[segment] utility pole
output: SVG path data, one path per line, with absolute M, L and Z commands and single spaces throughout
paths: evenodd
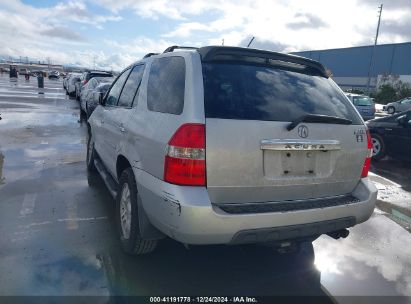
M 378 23 L 377 27 L 374 45 L 372 51 L 369 67 L 368 72 L 367 89 L 366 89 L 368 94 L 369 92 L 370 83 L 372 75 L 373 64 L 375 53 L 375 51 L 378 39 L 380 25 L 381 17 L 383 6 L 383 4 L 382 4 L 378 7 L 379 9 Z
M 255 38 L 254 35 L 248 44 L 247 47 L 247 48 L 250 47 L 251 44 Z
M 222 46 L 224 46 L 224 39 L 222 39 Z

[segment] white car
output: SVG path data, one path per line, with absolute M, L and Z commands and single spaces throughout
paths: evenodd
M 390 114 L 393 114 L 397 112 L 403 112 L 411 109 L 411 97 L 408 97 L 401 100 L 387 104 L 385 107 L 386 111 Z

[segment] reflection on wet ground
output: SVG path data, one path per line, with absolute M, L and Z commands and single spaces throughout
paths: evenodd
M 411 230 L 411 163 L 402 162 L 398 160 L 387 158 L 378 162 L 374 162 L 372 169 L 373 172 L 380 175 L 370 175 L 379 191 L 377 205 L 378 209 L 388 216 L 397 223 L 410 232 Z
M 351 229 L 349 238 L 337 241 L 326 236 L 321 237 L 312 244 L 306 244 L 302 253 L 280 254 L 266 246 L 192 246 L 188 249 L 173 240 L 164 240 L 151 256 L 131 257 L 121 252 L 116 236 L 113 214 L 113 201 L 99 178 L 89 186 L 85 166 L 85 143 L 86 125 L 79 123 L 79 103 L 62 95 L 61 82 L 46 82 L 47 90 L 56 92 L 54 99 L 15 97 L 30 90 L 37 92 L 32 86 L 34 82 L 27 83 L 19 81 L 11 85 L 7 78 L 0 76 L 0 111 L 3 118 L 0 122 L 0 270 L 0 295 L 100 295 L 103 302 L 117 302 L 125 299 L 109 299 L 114 295 L 300 295 L 321 296 L 321 303 L 352 303 L 354 299 L 346 296 L 411 296 L 411 239 L 409 231 L 411 176 L 410 170 L 401 163 L 388 159 L 373 165 L 373 172 L 385 177 L 370 175 L 380 190 L 378 207 L 370 220 Z M 409 297 L 386 298 L 391 303 L 409 303 Z

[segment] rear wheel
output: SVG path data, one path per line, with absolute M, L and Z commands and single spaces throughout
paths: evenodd
M 383 140 L 379 135 L 373 134 L 371 135 L 372 139 L 372 143 L 373 149 L 372 154 L 372 158 L 377 161 L 381 159 L 386 156 L 385 149 L 385 145 Z
M 138 201 L 139 197 L 134 174 L 131 168 L 127 168 L 122 173 L 119 182 L 119 189 L 116 201 L 116 216 L 118 231 L 122 247 L 125 252 L 129 254 L 136 255 L 146 254 L 152 252 L 155 248 L 158 240 L 146 240 L 141 237 L 138 219 Z
M 395 112 L 395 108 L 393 106 L 389 106 L 391 107 L 388 107 L 387 112 L 390 114 L 394 114 Z

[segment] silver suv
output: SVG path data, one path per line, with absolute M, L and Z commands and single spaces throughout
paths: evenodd
M 358 112 L 340 89 L 329 77 L 321 64 L 305 58 L 260 50 L 231 47 L 206 47 L 189 49 L 173 46 L 161 54 L 150 54 L 125 69 L 117 78 L 89 119 L 87 166 L 90 171 L 98 170 L 116 201 L 118 229 L 123 249 L 130 254 L 141 254 L 151 252 L 159 239 L 167 236 L 186 244 L 234 244 L 255 243 L 286 244 L 292 241 L 312 240 L 325 233 L 336 238 L 348 236 L 347 228 L 367 220 L 372 215 L 378 191 L 367 177 L 372 153 L 371 138 Z

